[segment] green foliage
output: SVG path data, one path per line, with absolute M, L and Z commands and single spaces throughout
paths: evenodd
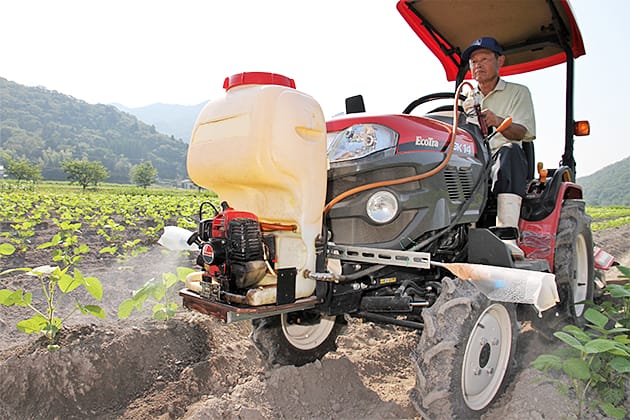
M 10 266 L 11 256 L 27 249 L 50 250 L 51 266 L 32 268 L 14 268 L 0 273 L 4 276 L 25 272 L 37 279 L 42 297 L 35 297 L 28 281 L 23 289 L 13 290 L 6 288 L 0 290 L 0 305 L 30 309 L 34 313 L 32 317 L 20 321 L 17 326 L 21 332 L 42 334 L 50 340 L 50 349 L 58 348 L 54 337 L 70 315 L 77 313 L 101 317 L 106 313 L 98 306 L 80 301 L 76 296 L 84 296 L 86 291 L 93 299 L 101 300 L 103 293 L 100 281 L 94 277 L 84 276 L 75 266 L 91 249 L 82 239 L 89 235 L 91 244 L 96 243 L 104 259 L 110 254 L 118 258 L 136 255 L 146 250 L 147 244 L 155 243 L 165 225 L 183 222 L 192 223 L 198 215 L 199 205 L 206 200 L 216 202 L 217 198 L 214 193 L 160 188 L 139 189 L 135 187 L 105 184 L 97 191 L 86 191 L 66 183 L 41 183 L 35 187 L 0 181 L 0 219 L 7 228 L 0 231 L 0 267 Z M 153 307 L 154 317 L 158 319 L 169 319 L 179 308 L 168 292 L 192 270 L 179 268 L 177 274 L 166 274 L 153 285 L 134 295 L 134 308 L 142 308 L 142 298 L 156 300 Z M 43 240 L 32 233 L 41 229 L 53 229 L 49 240 Z M 121 233 L 135 228 L 133 235 Z M 33 240 L 39 245 L 33 247 Z
M 145 188 L 155 183 L 157 179 L 157 170 L 150 161 L 133 166 L 130 172 L 130 176 L 132 183 L 138 186 Z
M 592 217 L 593 221 L 591 227 L 593 231 L 597 231 L 622 226 L 626 224 L 630 224 L 630 207 L 626 206 L 595 207 L 589 206 L 586 210 L 588 215 Z
M 630 206 L 630 193 L 627 186 L 630 182 L 630 156 L 626 158 L 603 168 L 591 175 L 577 179 L 577 183 L 583 186 L 585 201 L 590 206 L 612 206 L 617 205 Z
M 585 311 L 584 317 L 588 322 L 584 329 L 570 324 L 554 334 L 565 346 L 555 354 L 543 354 L 532 362 L 533 367 L 545 372 L 551 370 L 560 371 L 569 377 L 576 397 L 578 418 L 584 418 L 588 412 L 598 407 L 608 416 L 614 418 L 625 418 L 626 412 L 622 405 L 625 395 L 625 385 L 630 377 L 630 293 L 630 281 L 623 285 L 615 284 L 608 285 L 605 290 L 610 298 L 599 305 L 594 305 Z M 623 267 L 619 268 L 626 278 L 630 278 L 630 269 Z
M 83 287 L 95 300 L 102 300 L 102 286 L 99 280 L 93 277 L 84 277 L 78 269 L 74 269 L 72 275 L 68 273 L 68 267 L 62 269 L 56 266 L 42 266 L 35 268 L 20 268 L 2 271 L 0 275 L 8 274 L 17 271 L 24 271 L 29 275 L 37 278 L 44 295 L 44 308 L 39 308 L 33 300 L 33 293 L 22 290 L 0 289 L 0 304 L 6 306 L 28 307 L 34 315 L 17 323 L 17 329 L 27 334 L 42 333 L 49 341 L 48 350 L 54 350 L 59 348 L 55 341 L 55 337 L 66 320 L 78 310 L 83 314 L 89 314 L 99 318 L 105 318 L 105 311 L 97 305 L 84 305 L 75 296 L 75 306 L 63 319 L 57 315 L 61 300 L 59 296 L 67 296 L 79 287 Z
M 18 330 L 29 334 L 34 333 L 42 333 L 49 341 L 49 349 L 56 349 L 55 337 L 65 321 L 78 310 L 82 314 L 88 314 L 101 318 L 106 317 L 103 309 L 96 305 L 83 305 L 73 293 L 75 304 L 72 310 L 62 319 L 57 316 L 62 299 L 57 296 L 65 297 L 69 295 L 78 288 L 83 287 L 95 300 L 101 300 L 103 295 L 101 282 L 96 277 L 86 277 L 75 267 L 70 275 L 70 268 L 76 265 L 89 250 L 88 246 L 79 242 L 79 235 L 82 224 L 78 222 L 70 222 L 66 216 L 61 219 L 52 219 L 59 231 L 54 234 L 50 240 L 39 245 L 36 249 L 50 249 L 52 261 L 61 264 L 63 268 L 48 265 L 35 268 L 16 268 L 3 271 L 0 275 L 10 274 L 16 272 L 25 272 L 29 275 L 37 278 L 44 297 L 44 308 L 39 307 L 32 301 L 33 293 L 20 289 L 16 290 L 4 289 L 0 290 L 0 304 L 7 306 L 24 306 L 29 308 L 34 314 L 31 318 L 20 321 L 17 325 Z M 42 220 L 44 213 L 48 218 L 50 213 L 40 208 L 34 215 L 33 220 L 22 220 L 22 225 L 27 224 L 32 227 Z M 9 255 L 15 253 L 15 247 L 10 244 L 0 244 L 1 255 Z M 15 213 L 19 206 L 10 206 L 17 201 L 7 199 L 8 211 Z M 18 224 L 10 225 L 19 231 Z
M 171 301 L 172 293 L 169 293 L 174 286 L 181 282 L 185 282 L 186 276 L 195 270 L 183 267 L 177 267 L 177 274 L 171 273 L 164 273 L 161 279 L 151 279 L 144 284 L 141 288 L 133 292 L 132 297 L 124 301 L 119 305 L 118 312 L 118 316 L 123 319 L 128 318 L 134 309 L 142 312 L 144 303 L 148 300 L 152 300 L 154 304 L 152 307 L 153 318 L 157 320 L 167 320 L 173 317 L 179 307 L 177 303 Z
M 62 162 L 62 167 L 71 183 L 77 182 L 85 190 L 87 186 L 91 184 L 95 186 L 110 175 L 101 162 L 92 162 L 85 160 L 70 160 Z
M 14 160 L 9 158 L 6 161 L 6 166 L 5 170 L 6 174 L 15 179 L 19 182 L 27 180 L 32 181 L 38 181 L 42 179 L 41 170 L 39 166 L 31 163 L 25 159 Z
M 67 221 L 62 221 L 58 223 L 59 231 L 52 237 L 50 241 L 44 243 L 38 246 L 37 249 L 44 249 L 53 248 L 52 255 L 53 262 L 60 262 L 67 266 L 73 265 L 79 262 L 83 255 L 89 252 L 89 245 L 79 243 L 79 239 L 78 234 L 81 227 L 81 223 L 71 223 Z
M 0 120 L 0 150 L 15 159 L 26 159 L 40 166 L 45 179 L 64 180 L 65 176 L 61 168 L 61 163 L 68 160 L 81 160 L 100 161 L 110 174 L 113 182 L 128 183 L 132 164 L 150 160 L 158 171 L 160 179 L 176 181 L 187 177 L 185 164 L 187 145 L 180 140 L 157 132 L 153 128 L 127 113 L 119 111 L 115 107 L 101 104 L 93 105 L 66 95 L 39 87 L 28 87 L 0 78 L 0 90 L 2 94 L 2 116 Z
M 16 248 L 11 244 L 7 243 L 3 243 L 1 244 L 0 245 L 0 256 L 7 256 L 11 255 L 15 252 Z
M 217 201 L 215 193 L 159 188 L 140 189 L 129 186 L 124 187 L 105 184 L 99 187 L 99 191 L 84 191 L 79 187 L 59 183 L 55 184 L 45 183 L 38 185 L 36 190 L 13 187 L 18 184 L 0 182 L 0 220 L 6 221 L 10 229 L 0 232 L 0 256 L 11 248 L 15 248 L 12 252 L 25 252 L 32 247 L 32 242 L 39 239 L 33 234 L 41 227 L 50 227 L 51 221 L 57 227 L 59 236 L 53 235 L 49 245 L 41 244 L 40 250 L 55 247 L 57 258 L 61 257 L 63 249 L 67 250 L 65 258 L 74 258 L 88 248 L 80 247 L 81 235 L 88 235 L 92 238 L 90 244 L 102 255 L 123 258 L 136 255 L 147 250 L 147 245 L 156 242 L 166 225 L 178 224 L 194 230 L 198 217 L 199 204 L 204 201 Z

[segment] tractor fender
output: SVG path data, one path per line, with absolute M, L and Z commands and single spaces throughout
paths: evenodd
M 539 198 L 530 197 L 523 200 L 522 212 L 519 227 L 520 236 L 519 245 L 527 257 L 533 259 L 544 259 L 548 261 L 550 267 L 554 267 L 554 257 L 556 242 L 556 236 L 562 207 L 565 200 L 578 200 L 583 199 L 583 191 L 580 185 L 562 179 L 563 173 L 558 170 Z M 536 205 L 544 207 L 544 217 L 537 217 L 543 214 L 543 209 L 536 213 L 535 217 L 523 217 L 523 210 L 525 213 Z

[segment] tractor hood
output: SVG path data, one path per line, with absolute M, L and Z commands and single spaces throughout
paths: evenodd
M 569 53 L 575 58 L 585 54 L 582 38 L 571 8 L 567 0 L 475 0 L 400 0 L 397 4 L 397 9 L 416 34 L 437 57 L 445 69 L 447 80 L 451 81 L 469 78 L 467 63 L 461 63 L 461 54 L 474 40 L 484 36 L 493 36 L 503 45 L 506 62 L 501 71 L 501 75 L 512 75 L 541 69 L 565 62 Z

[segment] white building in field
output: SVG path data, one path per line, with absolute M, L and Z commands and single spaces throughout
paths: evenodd
M 184 179 L 179 182 L 179 188 L 188 189 L 197 189 L 198 187 L 196 184 L 189 179 Z
M 3 165 L 0 165 L 0 179 L 4 178 L 6 176 L 5 173 L 5 169 Z

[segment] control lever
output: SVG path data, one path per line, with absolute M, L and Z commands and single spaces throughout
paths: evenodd
M 488 141 L 495 135 L 502 132 L 509 127 L 512 123 L 512 118 L 510 117 L 506 117 L 503 121 L 489 137 L 488 135 Z

